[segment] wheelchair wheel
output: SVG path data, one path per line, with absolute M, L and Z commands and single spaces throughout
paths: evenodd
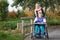
M 35 28 L 34 27 L 32 31 L 33 31 L 31 34 L 31 39 L 34 40 L 35 40 L 34 36 L 34 32 Z
M 31 35 L 31 39 L 34 40 L 37 38 L 34 38 L 33 32 Z
M 48 39 L 49 39 L 49 37 L 47 27 L 45 27 L 45 38 Z
M 46 33 L 45 36 L 46 39 L 49 39 L 48 33 Z

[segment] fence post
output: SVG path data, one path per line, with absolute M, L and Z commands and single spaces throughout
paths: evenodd
M 24 32 L 24 20 L 22 20 L 22 35 Z
M 18 28 L 18 22 L 17 24 L 17 30 Z
M 33 24 L 33 20 L 31 19 L 30 18 L 31 25 Z M 33 27 L 31 26 L 31 32 L 29 33 L 32 33 Z

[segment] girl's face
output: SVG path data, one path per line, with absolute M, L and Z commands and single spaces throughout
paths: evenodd
M 37 3 L 36 2 L 36 6 L 35 4 L 36 9 L 41 9 L 40 5 Z
M 38 11 L 38 17 L 41 18 L 43 16 L 41 11 Z

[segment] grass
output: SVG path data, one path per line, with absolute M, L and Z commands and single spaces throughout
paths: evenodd
M 48 25 L 60 25 L 60 18 L 48 18 L 47 21 Z
M 11 34 L 10 32 L 6 32 L 0 31 L 0 40 L 23 40 L 23 35 L 19 33 L 20 34 Z

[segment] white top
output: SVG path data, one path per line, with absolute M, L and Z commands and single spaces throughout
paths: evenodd
M 46 22 L 46 18 L 42 18 L 43 22 L 42 20 L 41 23 L 45 24 Z M 37 20 L 38 22 L 38 18 L 37 16 L 34 20 L 34 24 Z M 40 20 L 40 19 L 39 18 L 39 20 Z M 40 23 L 41 22 L 39 22 L 39 23 Z

